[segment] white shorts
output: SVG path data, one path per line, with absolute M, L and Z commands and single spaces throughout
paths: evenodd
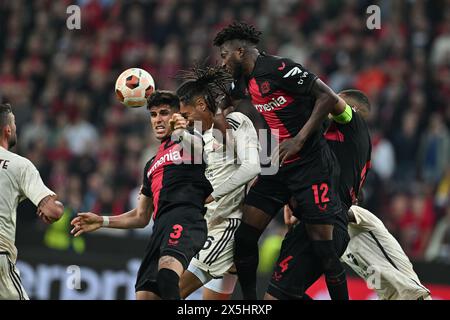
M 240 223 L 240 219 L 236 218 L 226 218 L 223 222 L 208 229 L 207 239 L 203 248 L 191 261 L 189 267 L 194 266 L 204 271 L 213 278 L 220 278 L 233 266 L 234 234 Z
M 20 274 L 14 263 L 12 262 L 7 253 L 0 253 L 0 300 L 30 300 L 22 285 L 20 278 Z
M 209 274 L 205 271 L 197 267 L 190 264 L 188 270 L 196 276 L 204 285 L 204 287 L 209 289 L 217 293 L 226 294 L 233 294 L 234 290 L 237 280 L 237 274 L 232 274 L 228 272 L 224 273 L 220 278 L 214 278 Z

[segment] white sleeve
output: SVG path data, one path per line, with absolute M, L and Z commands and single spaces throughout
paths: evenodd
M 368 231 L 384 229 L 384 225 L 374 214 L 367 210 L 361 207 L 353 205 L 350 209 L 353 213 L 356 221 L 356 225 L 361 229 Z
M 260 173 L 259 146 L 256 131 L 250 119 L 241 114 L 239 115 L 232 113 L 226 117 L 232 129 L 233 140 L 237 155 L 239 167 L 231 176 L 227 181 L 218 186 L 212 193 L 213 198 L 217 200 L 236 189 L 246 184 Z
M 20 187 L 24 195 L 29 199 L 37 206 L 38 206 L 41 200 L 47 196 L 56 194 L 48 188 L 43 182 L 39 173 L 35 166 L 27 159 L 25 159 L 25 164 L 22 170 L 20 178 Z

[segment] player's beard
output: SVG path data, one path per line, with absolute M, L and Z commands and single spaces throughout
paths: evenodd
M 232 75 L 235 80 L 240 80 L 243 75 L 243 68 L 242 63 L 236 63 L 234 68 L 233 73 Z
M 11 148 L 15 146 L 17 142 L 17 135 L 15 134 L 13 135 L 11 135 L 10 139 L 8 141 L 8 148 Z

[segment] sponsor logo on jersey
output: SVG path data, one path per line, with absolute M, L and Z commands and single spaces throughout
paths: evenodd
M 286 98 L 283 96 L 279 96 L 277 97 L 273 97 L 268 103 L 264 104 L 255 104 L 255 106 L 259 112 L 270 111 L 271 111 L 277 108 L 283 107 L 287 102 Z
M 297 75 L 298 74 L 302 73 L 302 71 L 299 67 L 295 67 L 293 68 L 287 73 L 282 77 L 285 78 L 286 78 Z
M 161 156 L 158 160 L 154 162 L 147 174 L 147 178 L 148 177 L 159 167 L 167 162 L 168 162 L 169 165 L 175 161 L 181 161 L 182 159 L 180 151 L 175 150 L 174 151 L 172 147 L 168 152 Z

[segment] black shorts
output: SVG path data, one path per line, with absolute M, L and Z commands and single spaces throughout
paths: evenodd
M 186 270 L 192 258 L 202 249 L 207 237 L 207 225 L 204 216 L 205 211 L 195 207 L 177 207 L 158 216 L 153 227 L 153 232 L 150 239 L 142 262 L 138 272 L 135 288 L 136 291 L 149 291 L 159 295 L 156 279 L 158 271 L 158 265 L 160 257 L 168 255 L 173 257 L 182 263 L 184 269 Z
M 340 170 L 339 165 L 334 155 L 326 144 L 307 163 L 300 163 L 296 162 L 281 167 L 276 175 L 260 175 L 250 189 L 245 201 L 246 205 L 255 207 L 274 217 L 285 204 L 293 197 L 296 207 L 294 211 L 294 215 L 306 223 L 311 224 L 334 224 L 336 221 L 336 215 L 341 212 L 341 206 L 339 197 L 337 191 L 337 187 Z
M 304 223 L 299 223 L 296 227 L 289 231 L 283 242 L 277 262 L 268 287 L 267 292 L 274 297 L 280 300 L 302 299 L 304 293 L 313 283 L 317 281 L 324 272 L 320 258 L 314 252 L 312 246 L 312 242 L 309 238 Z M 338 257 L 342 256 L 346 249 L 350 239 L 347 230 L 340 227 L 335 227 L 333 231 L 333 241 Z

